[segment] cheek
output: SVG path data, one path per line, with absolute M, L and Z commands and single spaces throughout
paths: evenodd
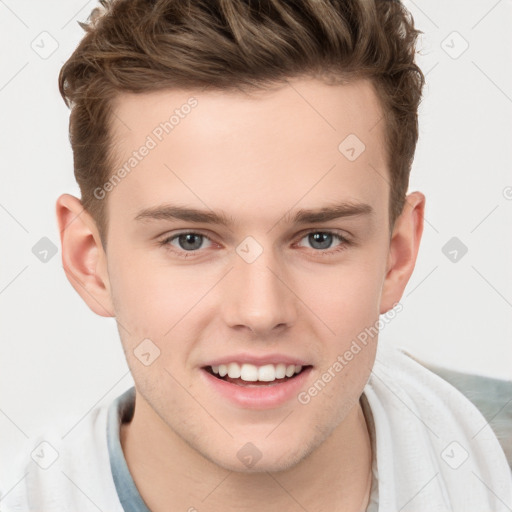
M 208 301 L 208 291 L 213 288 L 219 277 L 213 273 L 209 276 L 190 267 L 166 265 L 162 258 L 154 262 L 146 255 L 132 253 L 130 260 L 125 259 L 113 269 L 110 278 L 116 318 L 120 326 L 119 330 L 126 356 L 131 359 L 135 370 L 140 368 L 139 362 L 135 360 L 134 354 L 148 351 L 141 348 L 143 340 L 149 339 L 158 347 L 159 355 L 151 369 L 154 376 L 159 367 L 173 368 L 173 373 L 187 366 L 187 357 L 200 335 L 205 322 L 211 320 L 211 314 L 203 308 Z M 153 345 L 149 345 L 150 353 Z
M 299 280 L 298 295 L 324 325 L 324 327 L 329 328 L 326 332 L 333 331 L 337 339 L 346 339 L 365 327 L 375 322 L 379 315 L 379 310 L 382 276 L 378 266 L 361 261 L 351 264 L 343 263 L 336 267 L 320 270 L 314 274 Z
M 175 315 L 183 309 L 184 303 L 188 303 L 187 296 L 194 295 L 195 284 L 184 279 L 183 272 L 178 268 L 162 265 L 162 260 L 152 259 L 141 251 L 132 251 L 130 258 L 116 258 L 114 254 L 112 260 L 119 262 L 109 273 L 112 289 L 112 293 L 115 297 L 116 313 L 133 323 L 140 323 L 143 319 L 147 325 L 158 325 L 154 322 L 158 319 L 166 323 L 170 323 Z
M 130 261 L 122 261 L 110 274 L 111 288 L 116 318 L 120 327 L 119 331 L 126 349 L 130 352 L 144 339 L 153 340 L 162 350 L 163 346 L 163 335 L 179 320 L 178 315 L 183 315 L 180 303 L 181 293 L 172 288 L 172 280 L 165 279 L 161 272 L 155 270 L 155 268 L 144 264 L 142 259 L 131 258 Z

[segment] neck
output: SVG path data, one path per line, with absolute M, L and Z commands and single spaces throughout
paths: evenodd
M 127 463 L 138 490 L 152 512 L 168 511 L 171 503 L 174 510 L 201 510 L 206 504 L 209 511 L 220 512 L 265 510 L 270 512 L 301 508 L 312 512 L 318 510 L 342 510 L 346 512 L 364 512 L 367 507 L 371 485 L 372 446 L 364 414 L 359 401 L 352 409 L 349 414 L 320 447 L 292 468 L 278 472 L 246 473 L 229 471 L 208 460 L 186 443 L 155 415 L 147 414 L 150 408 L 138 393 L 133 421 L 121 426 L 120 439 Z

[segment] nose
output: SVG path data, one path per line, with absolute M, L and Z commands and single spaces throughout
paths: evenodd
M 225 281 L 222 300 L 223 304 L 222 310 L 226 324 L 231 328 L 240 330 L 247 329 L 260 338 L 275 336 L 277 332 L 291 326 L 295 323 L 297 317 L 296 304 L 297 300 L 293 292 L 293 287 L 288 274 L 270 249 L 265 249 L 255 261 L 248 262 L 237 255 L 235 259 L 234 267 Z

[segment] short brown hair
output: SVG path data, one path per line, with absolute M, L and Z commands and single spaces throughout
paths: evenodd
M 384 129 L 390 182 L 389 219 L 390 231 L 403 208 L 418 135 L 417 112 L 425 79 L 419 67 L 415 64 L 416 40 L 420 31 L 415 29 L 413 17 L 398 0 L 100 0 L 101 8 L 94 8 L 87 22 L 79 24 L 87 32 L 59 73 L 59 91 L 70 109 L 69 133 L 74 159 L 75 177 L 80 187 L 82 204 L 95 220 L 104 246 L 108 226 L 105 201 L 97 198 L 93 192 L 109 180 L 116 160 L 111 130 L 112 102 L 119 91 L 148 92 L 172 88 L 263 89 L 298 76 L 331 77 L 343 83 L 360 78 L 370 78 L 384 113 Z

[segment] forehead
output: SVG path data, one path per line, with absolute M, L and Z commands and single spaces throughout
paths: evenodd
M 246 211 L 250 222 L 251 213 L 257 212 L 268 223 L 297 205 L 297 209 L 315 207 L 342 200 L 373 204 L 375 210 L 386 210 L 389 193 L 383 135 L 382 112 L 371 83 L 362 80 L 345 85 L 329 85 L 313 79 L 296 79 L 279 88 L 253 93 L 196 90 L 168 90 L 149 93 L 119 95 L 113 105 L 112 130 L 115 142 L 116 167 L 114 173 L 124 168 L 123 176 L 109 194 L 109 217 L 116 214 L 116 206 L 122 205 L 123 214 L 134 216 L 141 210 L 169 202 L 178 202 L 212 210 L 220 209 L 235 216 Z

